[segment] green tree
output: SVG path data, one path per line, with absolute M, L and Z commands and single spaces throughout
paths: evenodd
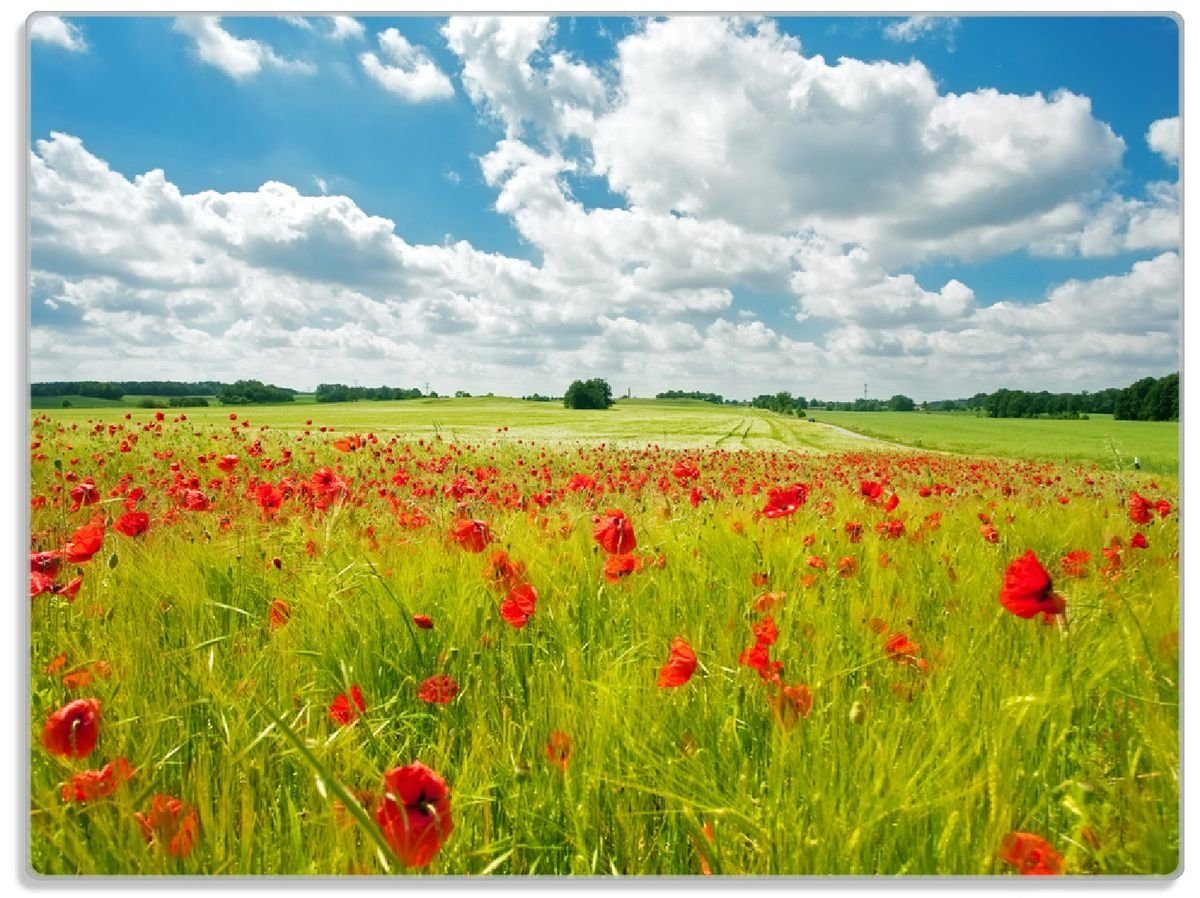
M 585 381 L 577 380 L 571 383 L 564 396 L 563 400 L 565 408 L 584 409 L 606 409 L 613 405 L 612 390 L 606 380 L 599 378 L 595 378 Z

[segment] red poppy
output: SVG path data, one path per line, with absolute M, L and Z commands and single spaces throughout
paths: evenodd
M 915 643 L 905 633 L 894 633 L 885 644 L 885 651 L 890 659 L 901 665 L 906 665 L 920 653 L 920 645 Z
M 884 507 L 885 512 L 891 513 L 899 504 L 900 500 L 898 494 L 892 493 Z
M 29 576 L 30 578 L 30 597 L 32 598 L 44 593 L 50 592 L 54 592 L 57 585 L 53 577 L 39 571 L 31 571 Z
M 1015 867 L 1021 875 L 1062 875 L 1064 867 L 1064 859 L 1045 839 L 1035 834 L 1024 832 L 1011 832 L 1004 837 L 1002 860 Z
M 512 561 L 505 550 L 498 550 L 490 554 L 482 576 L 492 586 L 499 589 L 508 590 L 522 582 L 525 570 L 525 564 Z
M 537 603 L 537 590 L 527 583 L 523 583 L 518 586 L 514 586 L 500 604 L 500 616 L 519 630 L 527 624 L 533 615 L 534 607 Z
M 1144 525 L 1150 523 L 1152 519 L 1150 502 L 1135 491 L 1130 496 L 1128 502 L 1129 517 L 1135 524 Z
M 810 715 L 813 705 L 813 697 L 810 687 L 805 684 L 781 685 L 778 693 L 768 696 L 768 701 L 781 725 L 786 729 L 791 729 L 800 718 L 806 718 Z
M 448 675 L 442 674 L 429 677 L 421 683 L 418 689 L 418 698 L 426 703 L 435 704 L 447 704 L 455 698 L 459 691 L 459 684 Z
M 70 563 L 84 563 L 91 559 L 102 547 L 105 530 L 103 521 L 90 523 L 76 530 L 63 547 L 63 557 Z
M 806 502 L 808 495 L 808 485 L 798 483 L 782 489 L 772 489 L 768 491 L 768 500 L 760 512 L 769 519 L 788 516 L 794 513 Z
M 331 719 L 340 726 L 345 726 L 351 723 L 362 713 L 366 710 L 364 698 L 359 685 L 353 685 L 350 690 L 350 695 L 342 694 L 337 695 L 330 705 L 328 713 Z
M 60 566 L 61 558 L 59 552 L 47 551 L 46 552 L 30 553 L 30 568 L 31 572 L 37 572 L 52 575 L 56 574 Z
M 384 794 L 375 812 L 376 820 L 388 844 L 406 867 L 425 867 L 433 860 L 454 828 L 451 810 L 450 790 L 443 778 L 417 760 L 407 766 L 393 768 L 384 774 Z
M 848 537 L 851 543 L 857 543 L 861 540 L 863 529 L 862 523 L 857 522 L 846 522 L 844 526 L 844 530 Z
M 414 614 L 412 618 L 413 623 L 418 627 L 422 629 L 433 629 L 434 624 L 431 618 L 426 615 L 420 614 Z
M 758 623 L 753 626 L 756 643 L 769 646 L 774 644 L 777 640 L 779 635 L 777 627 L 771 616 L 766 616 Z
M 860 494 L 869 501 L 874 502 L 881 498 L 884 490 L 883 484 L 875 481 L 860 481 Z
M 269 627 L 273 630 L 279 629 L 289 622 L 291 614 L 291 609 L 287 602 L 280 599 L 276 599 L 271 602 L 268 612 Z
M 637 546 L 636 538 L 632 524 L 622 511 L 617 509 L 609 509 L 604 515 L 593 517 L 593 538 L 611 555 L 623 555 L 633 551 Z
M 97 770 L 86 770 L 74 775 L 69 783 L 63 785 L 61 793 L 62 801 L 88 802 L 111 796 L 120 785 L 132 778 L 135 771 L 124 757 L 119 757 Z
M 770 645 L 757 641 L 754 645 L 742 651 L 739 656 L 738 663 L 758 671 L 760 678 L 768 682 L 778 682 L 783 665 L 778 661 L 772 661 L 770 657 Z
M 1065 612 L 1065 601 L 1054 592 L 1050 576 L 1040 563 L 1032 550 L 1028 550 L 1025 554 L 1011 563 L 1006 572 L 999 597 L 1001 604 L 1012 613 L 1023 618 L 1030 618 L 1040 613 L 1047 615 L 1061 614 Z
M 838 562 L 838 572 L 841 577 L 847 578 L 855 576 L 858 570 L 858 561 L 855 557 L 849 556 L 844 556 Z
M 232 472 L 239 462 L 239 456 L 232 454 L 227 454 L 219 459 L 216 464 L 217 468 L 223 472 L 227 473 Z
M 980 534 L 986 542 L 993 544 L 998 543 L 1000 536 L 999 531 L 990 523 L 986 523 L 980 526 Z
M 605 579 L 611 582 L 618 582 L 623 578 L 640 570 L 642 560 L 630 554 L 610 555 L 606 558 L 604 568 Z
M 1170 514 L 1172 506 L 1170 501 L 1166 499 L 1160 499 L 1155 504 L 1155 508 L 1159 513 L 1161 518 L 1165 519 Z
M 83 758 L 91 754 L 95 747 L 99 732 L 101 705 L 97 699 L 78 699 L 67 704 L 49 716 L 42 733 L 42 743 L 46 750 L 53 754 L 65 757 Z
M 166 849 L 173 857 L 186 858 L 191 852 L 199 836 L 199 819 L 197 811 L 177 798 L 162 793 L 154 795 L 148 812 L 134 814 L 147 842 L 155 842 Z
M 113 526 L 114 530 L 128 537 L 136 537 L 147 532 L 150 526 L 150 517 L 146 512 L 131 511 L 123 514 L 117 519 Z
M 339 439 L 333 442 L 333 446 L 340 451 L 345 452 L 353 452 L 364 446 L 365 442 L 360 435 L 355 434 L 348 437 Z
M 695 652 L 682 637 L 677 636 L 671 641 L 668 660 L 660 670 L 657 682 L 658 687 L 663 688 L 677 687 L 686 683 L 693 675 L 697 665 L 697 658 Z
M 566 732 L 555 730 L 551 734 L 546 747 L 547 758 L 565 774 L 570 758 L 572 749 L 572 740 Z
M 1139 531 L 1131 539 L 1130 544 L 1132 548 L 1144 549 L 1148 548 L 1148 541 L 1145 535 Z
M 1081 578 L 1087 576 L 1087 565 L 1091 558 L 1090 552 L 1080 548 L 1071 551 L 1062 557 L 1060 564 L 1064 574 L 1069 577 Z
M 69 511 L 76 511 L 83 505 L 92 505 L 99 501 L 100 494 L 92 478 L 88 476 L 82 480 L 68 492 L 73 502 Z
M 486 522 L 480 520 L 462 519 L 455 523 L 451 531 L 451 537 L 465 550 L 474 553 L 482 552 L 492 541 L 490 530 Z

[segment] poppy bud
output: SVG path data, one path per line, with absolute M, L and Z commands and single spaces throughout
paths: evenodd
M 855 701 L 852 705 L 849 714 L 850 722 L 856 725 L 861 725 L 865 723 L 868 715 L 866 706 L 860 701 Z

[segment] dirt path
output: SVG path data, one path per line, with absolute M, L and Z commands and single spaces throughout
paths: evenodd
M 847 437 L 883 446 L 914 452 L 938 452 L 938 450 L 932 450 L 884 440 L 864 434 L 836 425 L 816 420 L 811 422 Z

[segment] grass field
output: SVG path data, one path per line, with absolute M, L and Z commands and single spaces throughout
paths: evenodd
M 1137 456 L 1144 471 L 1177 474 L 1179 465 L 1179 422 L 1117 421 L 1106 415 L 1093 415 L 1087 420 L 993 419 L 950 413 L 888 412 L 818 412 L 812 412 L 812 418 L 880 439 L 921 448 L 968 454 L 1040 459 L 1071 463 L 1088 462 L 1113 469 L 1118 463 L 1129 466 Z
M 78 409 L 34 413 L 31 450 L 31 554 L 30 590 L 30 864 L 43 874 L 877 874 L 1171 874 L 1179 860 L 1178 480 L 1169 473 L 1027 459 L 1028 439 L 996 438 L 995 459 L 898 450 L 799 420 L 696 403 L 623 402 L 607 412 L 571 412 L 550 404 L 477 399 L 324 405 L 172 410 Z M 1020 618 L 1000 602 L 1007 570 L 1031 550 L 1061 596 L 1027 571 L 1007 577 L 1049 613 Z M 417 760 L 444 778 L 407 794 L 384 776 Z M 919 437 L 952 449 L 941 424 Z M 396 828 L 396 810 L 420 832 Z

